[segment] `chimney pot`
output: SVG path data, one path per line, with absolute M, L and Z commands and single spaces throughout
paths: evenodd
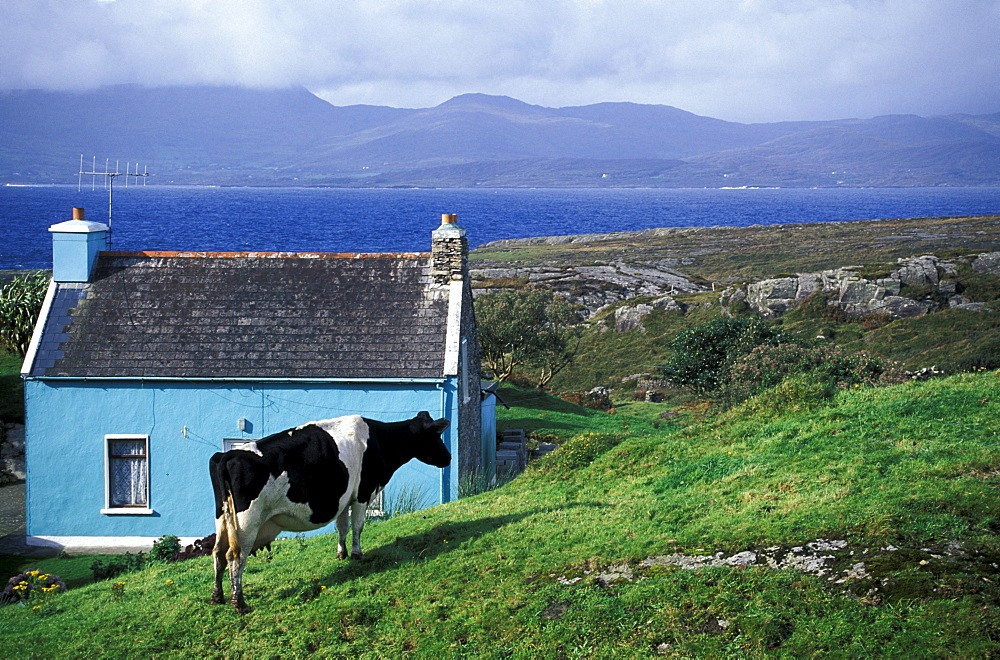
M 81 221 L 85 220 L 84 208 L 74 207 L 72 210 L 72 219 Z
M 457 218 L 458 218 L 457 214 L 442 214 L 442 224 L 453 224 L 457 223 Z

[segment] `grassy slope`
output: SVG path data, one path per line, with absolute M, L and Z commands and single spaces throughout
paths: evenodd
M 306 655 L 368 657 L 647 657 L 661 650 L 684 657 L 842 656 L 979 657 L 1000 654 L 1000 609 L 995 576 L 948 564 L 924 550 L 957 539 L 994 562 L 1000 561 L 998 470 L 1000 466 L 1000 374 L 988 373 L 883 389 L 844 391 L 833 403 L 819 403 L 806 392 L 791 391 L 700 422 L 654 429 L 654 406 L 640 404 L 601 418 L 563 406 L 550 409 L 536 399 L 534 413 L 512 410 L 509 421 L 546 413 L 566 431 L 596 427 L 623 432 L 617 437 L 583 434 L 500 490 L 370 526 L 366 533 L 367 560 L 353 563 L 334 560 L 334 539 L 287 540 L 268 555 L 251 559 L 245 582 L 254 612 L 241 618 L 230 608 L 207 605 L 212 564 L 204 558 L 126 575 L 119 596 L 108 582 L 72 590 L 35 610 L 17 607 L 0 609 L 0 632 L 8 647 L 45 656 L 265 657 Z M 796 572 L 758 568 L 650 569 L 641 580 L 601 586 L 587 570 L 674 551 L 707 552 L 804 543 L 819 537 L 846 539 L 862 554 L 879 581 L 842 585 Z M 559 576 L 584 578 L 573 584 L 560 583 Z M 900 551 L 878 551 L 892 542 Z

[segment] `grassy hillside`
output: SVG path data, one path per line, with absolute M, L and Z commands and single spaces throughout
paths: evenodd
M 250 561 L 244 583 L 254 612 L 240 617 L 230 606 L 209 606 L 211 564 L 206 558 L 158 566 L 52 597 L 38 607 L 0 608 L 0 632 L 8 652 L 42 656 L 269 657 L 650 657 L 996 657 L 1000 652 L 1000 602 L 996 567 L 1000 559 L 1000 374 L 988 372 L 887 388 L 846 390 L 829 402 L 806 386 L 786 386 L 719 416 L 658 419 L 665 407 L 637 403 L 606 416 L 526 394 L 504 423 L 544 419 L 574 438 L 500 490 L 371 525 L 365 534 L 366 560 L 338 562 L 333 538 L 289 539 Z M 671 555 L 695 563 L 748 551 L 785 564 L 818 538 L 831 549 L 826 572 L 768 568 L 760 563 L 688 570 L 671 565 Z M 53 559 L 39 568 L 57 573 L 62 560 Z
M 491 265 L 507 267 L 568 264 L 577 265 L 617 261 L 629 263 L 667 262 L 688 275 L 711 281 L 726 282 L 776 276 L 780 273 L 810 272 L 852 265 L 883 264 L 900 258 L 929 253 L 945 258 L 1000 249 L 1000 216 L 894 219 L 773 225 L 672 228 L 584 237 L 570 242 L 553 244 L 520 242 L 504 246 L 488 245 L 472 251 L 469 256 L 473 267 Z
M 516 268 L 533 266 L 562 267 L 624 262 L 633 265 L 666 264 L 704 282 L 715 283 L 714 291 L 674 296 L 684 311 L 657 310 L 643 320 L 643 328 L 615 333 L 614 313 L 618 307 L 650 301 L 639 297 L 606 308 L 593 319 L 580 345 L 576 361 L 553 379 L 548 389 L 555 392 L 585 391 L 598 385 L 627 389 L 621 379 L 637 374 L 653 374 L 672 357 L 667 343 L 679 332 L 721 316 L 720 293 L 729 285 L 791 273 L 810 272 L 853 265 L 862 267 L 859 273 L 869 277 L 883 277 L 896 267 L 896 259 L 931 253 L 942 258 L 1000 250 L 1000 216 L 949 218 L 916 218 L 770 226 L 683 228 L 580 237 L 570 243 L 535 243 L 524 241 L 475 249 L 469 256 L 474 267 Z M 819 334 L 850 351 L 869 351 L 892 359 L 913 370 L 934 365 L 956 372 L 977 366 L 1000 367 L 1000 318 L 995 314 L 952 309 L 922 317 L 864 324 L 865 319 L 832 318 L 820 304 L 794 310 L 771 322 L 802 338 L 812 338 Z M 965 297 L 1000 310 L 1000 277 L 975 272 L 963 264 L 955 277 Z M 906 291 L 904 295 L 920 298 L 938 295 L 933 291 Z

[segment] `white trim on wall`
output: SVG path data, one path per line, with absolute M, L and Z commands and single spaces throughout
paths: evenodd
M 32 335 L 21 369 L 21 374 L 26 375 L 31 372 L 37 351 L 56 291 L 56 284 L 54 280 L 50 280 Z
M 464 282 L 460 280 L 452 280 L 449 285 L 449 302 L 445 346 L 444 367 L 443 376 L 449 376 L 459 375 L 459 362 L 463 297 Z

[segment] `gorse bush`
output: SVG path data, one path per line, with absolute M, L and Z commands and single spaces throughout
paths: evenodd
M 567 470 L 572 470 L 584 467 L 592 462 L 599 456 L 622 442 L 625 436 L 603 433 L 586 433 L 574 437 L 564 443 L 557 449 L 532 464 L 540 469 Z

